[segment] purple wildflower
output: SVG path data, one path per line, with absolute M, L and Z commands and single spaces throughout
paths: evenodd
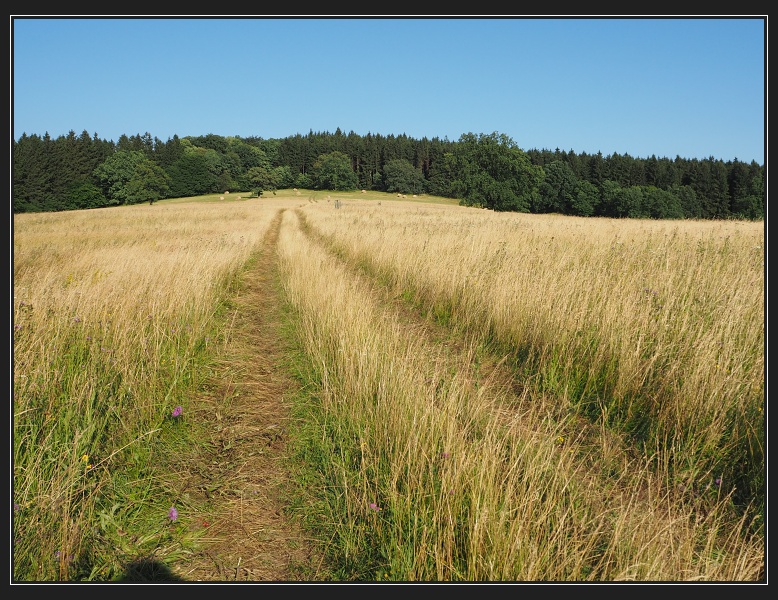
M 170 507 L 168 514 L 168 518 L 173 522 L 177 520 L 178 516 L 178 512 L 174 505 Z
M 370 503 L 369 507 L 376 512 L 381 510 L 381 508 L 375 503 Z
M 182 414 L 183 410 L 182 406 L 176 406 L 173 411 L 172 414 L 172 415 L 174 418 L 179 416 Z

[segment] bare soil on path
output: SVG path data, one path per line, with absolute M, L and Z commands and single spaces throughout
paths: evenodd
M 290 418 L 290 398 L 299 386 L 284 362 L 289 354 L 286 338 L 281 334 L 282 321 L 281 304 L 276 281 L 278 265 L 276 248 L 283 210 L 279 209 L 275 216 L 259 254 L 243 277 L 244 283 L 234 301 L 227 343 L 216 371 L 196 404 L 196 417 L 206 425 L 211 438 L 195 450 L 193 459 L 187 460 L 184 488 L 181 493 L 194 507 L 207 506 L 214 511 L 193 516 L 193 526 L 204 528 L 203 549 L 173 567 L 175 577 L 185 581 L 277 581 L 313 581 L 320 577 L 321 558 L 313 540 L 308 539 L 287 510 L 291 480 L 284 463 Z

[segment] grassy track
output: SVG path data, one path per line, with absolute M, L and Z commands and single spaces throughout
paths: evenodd
M 626 221 L 492 213 L 432 199 L 287 190 L 263 199 L 211 197 L 97 211 L 17 216 L 14 235 L 14 578 L 19 581 L 757 581 L 764 577 L 764 234 L 759 224 Z

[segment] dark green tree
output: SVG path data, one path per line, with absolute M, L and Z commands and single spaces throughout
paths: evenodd
M 642 186 L 646 185 L 645 168 L 643 159 L 631 159 L 628 154 L 626 156 L 631 160 L 629 170 L 629 186 Z
M 246 171 L 252 167 L 257 166 L 267 161 L 267 157 L 262 149 L 256 146 L 251 145 L 239 138 L 233 137 L 227 139 L 227 148 L 225 154 L 232 157 L 234 164 Z
M 126 204 L 136 204 L 145 202 L 149 202 L 150 205 L 161 198 L 166 197 L 169 193 L 170 178 L 163 169 L 149 160 L 145 160 L 136 165 L 132 178 L 125 184 Z
M 703 211 L 702 205 L 694 190 L 691 186 L 678 184 L 672 186 L 669 190 L 674 196 L 678 198 L 681 209 L 685 218 L 690 219 L 702 219 Z
M 294 187 L 302 189 L 313 189 L 315 184 L 311 175 L 307 173 L 301 173 L 296 176 L 295 180 Z
M 673 185 L 678 185 L 681 181 L 681 177 L 673 162 L 666 158 L 659 159 L 655 185 L 661 189 L 669 191 Z
M 96 185 L 90 182 L 83 181 L 74 185 L 69 192 L 68 198 L 70 206 L 77 209 L 99 208 L 107 205 L 107 201 L 101 189 Z
M 598 188 L 593 184 L 585 180 L 578 180 L 575 192 L 569 208 L 570 210 L 569 214 L 581 216 L 590 216 L 594 215 L 600 200 L 600 194 Z
M 171 197 L 182 197 L 221 192 L 233 189 L 231 179 L 225 173 L 225 158 L 214 150 L 193 146 L 187 138 L 181 140 L 183 155 L 168 170 L 171 180 Z
M 684 182 L 692 187 L 701 203 L 702 209 L 702 218 L 709 219 L 719 219 L 729 217 L 729 187 L 726 176 L 726 170 L 721 161 L 715 161 L 712 157 L 707 160 L 692 160 Z
M 742 183 L 738 188 L 738 192 L 737 196 L 732 198 L 732 204 L 731 211 L 733 216 L 740 219 L 761 220 L 765 218 L 764 169 L 754 162 L 748 169 L 747 183 Z
M 102 193 L 107 199 L 107 205 L 123 205 L 147 202 L 151 203 L 169 194 L 170 179 L 166 172 L 152 161 L 141 151 L 118 151 L 95 169 L 95 174 L 102 184 Z M 88 188 L 79 188 L 81 194 L 89 193 Z
M 311 165 L 306 164 L 306 153 L 305 148 L 306 144 L 306 140 L 301 134 L 297 134 L 286 138 L 280 141 L 277 154 L 278 158 L 278 164 L 289 166 L 295 177 L 299 174 L 306 173 Z
M 153 158 L 154 162 L 163 168 L 167 171 L 179 159 L 184 155 L 184 149 L 178 135 L 174 135 L 173 138 L 169 138 L 167 142 L 163 142 L 156 137 L 155 140 Z
M 642 186 L 643 197 L 641 213 L 646 217 L 654 219 L 684 219 L 684 214 L 680 199 L 670 191 L 660 189 L 655 186 Z
M 142 152 L 146 157 L 151 158 L 154 152 L 154 141 L 150 133 L 146 132 L 144 135 L 136 134 L 130 137 L 124 134 L 120 136 L 119 140 L 116 146 L 117 151 L 125 151 L 130 152 L 135 151 Z
M 631 186 L 626 188 L 622 188 L 620 192 L 617 196 L 616 211 L 616 216 L 623 218 L 646 218 L 647 216 L 643 209 L 643 188 L 640 186 Z
M 545 176 L 539 187 L 538 200 L 535 207 L 535 213 L 550 213 L 571 214 L 573 211 L 572 207 L 575 202 L 578 189 L 578 179 L 567 161 L 555 160 L 544 168 Z
M 276 178 L 278 189 L 286 189 L 295 187 L 295 179 L 289 166 L 285 165 L 276 167 L 273 169 Z
M 265 165 L 252 167 L 248 172 L 248 178 L 251 184 L 252 193 L 260 197 L 264 191 L 275 191 L 278 187 L 278 172 L 267 164 Z
M 495 133 L 489 134 L 463 134 L 450 152 L 444 155 L 442 168 L 447 185 L 448 196 L 460 198 L 460 202 L 465 205 L 480 206 L 498 211 L 529 212 L 531 206 L 537 201 L 538 187 L 543 178 L 543 169 L 532 164 L 526 155 L 507 135 Z
M 710 157 L 709 161 L 711 169 L 711 181 L 710 192 L 711 203 L 714 207 L 714 218 L 726 218 L 730 217 L 730 203 L 729 185 L 727 176 L 728 172 L 727 167 L 723 160 L 716 160 Z
M 352 169 L 351 162 L 348 156 L 341 152 L 336 151 L 320 155 L 318 159 L 314 164 L 313 173 L 313 178 L 317 189 L 344 191 L 349 191 L 358 189 L 358 179 L 356 174 Z
M 617 182 L 622 188 L 631 186 L 631 167 L 633 160 L 628 154 L 621 155 L 615 153 L 605 158 L 605 164 L 604 179 Z
M 49 145 L 53 143 L 47 134 L 44 138 L 34 134 L 29 136 L 23 134 L 18 141 L 13 144 L 12 181 L 13 213 L 51 211 L 52 176 L 51 155 Z
M 227 151 L 225 157 L 227 161 L 224 171 L 228 172 L 231 183 L 227 182 L 223 189 L 248 190 L 253 186 L 248 176 L 248 172 L 252 167 L 261 166 L 270 168 L 272 164 L 265 152 L 259 145 L 252 145 L 239 138 L 228 138 Z M 221 181 L 225 181 L 223 177 Z
M 644 161 L 644 180 L 646 185 L 658 186 L 659 176 L 659 162 L 655 155 L 653 155 Z
M 388 162 L 384 165 L 384 189 L 388 192 L 392 193 L 415 194 L 422 194 L 425 190 L 425 180 L 421 172 L 415 168 L 411 163 L 404 159 L 395 159 Z
M 73 203 L 77 200 L 73 195 L 74 189 L 85 183 L 97 184 L 97 179 L 93 173 L 95 168 L 114 153 L 113 144 L 99 140 L 97 136 L 91 138 L 85 130 L 78 138 L 71 130 L 67 136 L 61 136 L 54 141 L 47 135 L 42 138 L 36 135 L 30 136 L 22 135 L 18 142 L 13 143 L 13 196 L 14 212 L 32 212 L 70 210 L 88 207 Z
M 343 146 L 342 151 L 351 158 L 352 164 L 352 170 L 357 174 L 358 187 L 363 188 L 368 187 L 366 182 L 365 163 L 365 143 L 363 138 L 351 130 L 343 141 Z
M 601 186 L 604 179 L 603 173 L 605 168 L 602 154 L 599 151 L 598 153 L 589 157 L 588 161 L 587 170 L 588 174 L 586 180 L 594 185 L 599 189 Z
M 380 137 L 369 133 L 364 137 L 364 142 L 362 158 L 360 184 L 362 188 L 371 189 L 378 189 L 382 183 L 381 172 L 382 174 L 381 160 Z
M 227 138 L 214 134 L 209 133 L 203 136 L 187 137 L 190 143 L 194 146 L 214 151 L 220 154 L 224 154 L 227 152 L 229 143 Z
M 121 205 L 130 204 L 128 193 L 127 184 L 135 175 L 138 165 L 149 160 L 142 151 L 133 150 L 127 151 L 123 150 L 117 152 L 96 168 L 94 174 L 101 182 L 103 192 L 108 201 L 108 205 Z
M 620 199 L 619 198 L 623 189 L 619 183 L 609 179 L 603 181 L 600 193 L 600 204 L 596 213 L 598 216 L 613 217 L 623 216 L 619 214 Z
M 260 137 L 252 136 L 242 139 L 250 145 L 262 150 L 267 158 L 273 166 L 278 166 L 286 164 L 279 160 L 279 152 L 282 140 L 278 139 L 264 139 Z

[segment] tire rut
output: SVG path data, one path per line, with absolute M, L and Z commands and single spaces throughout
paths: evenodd
M 298 208 L 296 212 L 305 235 L 325 250 L 356 278 L 362 281 L 372 292 L 377 302 L 429 343 L 431 365 L 433 353 L 448 357 L 457 368 L 466 363 L 472 371 L 466 379 L 490 400 L 491 416 L 508 431 L 512 429 L 523 430 L 530 435 L 544 435 L 544 430 L 537 430 L 538 424 L 525 423 L 526 415 L 536 410 L 536 406 L 528 407 L 527 402 L 535 404 L 541 399 L 528 396 L 516 370 L 510 366 L 510 356 L 496 354 L 482 346 L 478 360 L 461 362 L 455 357 L 463 357 L 479 345 L 478 336 L 438 322 L 427 309 L 410 303 L 389 284 L 382 283 L 380 277 L 355 256 L 338 246 L 336 241 L 320 232 L 308 219 L 304 211 Z M 579 458 L 578 477 L 590 490 L 590 500 L 601 502 L 600 511 L 606 512 L 612 500 L 626 489 L 638 506 L 648 498 L 648 484 L 641 480 L 642 475 L 620 479 L 610 476 L 609 467 L 629 473 L 622 465 L 641 463 L 641 458 L 621 436 L 602 427 L 573 412 L 553 398 L 544 398 L 546 415 L 559 424 L 555 433 L 569 453 Z
M 285 510 L 291 481 L 284 464 L 290 414 L 289 399 L 299 386 L 283 364 L 290 350 L 282 333 L 281 302 L 276 282 L 278 274 L 277 244 L 283 209 L 278 209 L 261 248 L 243 277 L 243 285 L 235 298 L 231 325 L 225 350 L 215 371 L 197 402 L 196 416 L 209 432 L 210 440 L 197 448 L 195 456 L 187 462 L 188 473 L 181 495 L 194 507 L 209 507 L 192 517 L 192 526 L 201 530 L 203 549 L 174 567 L 176 576 L 188 581 L 305 581 L 315 579 L 317 566 L 321 563 L 314 544 Z

